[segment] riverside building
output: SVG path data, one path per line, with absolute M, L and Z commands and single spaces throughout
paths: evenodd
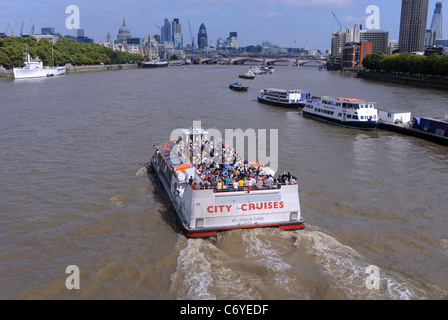
M 414 52 L 422 52 L 425 48 L 425 42 L 427 19 L 428 14 L 429 0 L 402 0 L 401 19 L 400 25 L 399 46 L 399 51 L 411 53 Z

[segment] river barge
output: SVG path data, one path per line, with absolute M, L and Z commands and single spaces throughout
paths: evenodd
M 200 128 L 182 129 L 182 135 L 176 140 L 155 147 L 155 151 L 147 167 L 148 172 L 153 172 L 158 179 L 184 229 L 185 236 L 189 238 L 217 237 L 218 232 L 235 229 L 274 227 L 284 230 L 299 230 L 304 229 L 304 221 L 301 215 L 298 186 L 296 178 L 289 175 L 281 175 L 278 180 L 273 178 L 275 171 L 258 163 L 251 163 L 241 160 L 227 143 L 223 144 L 213 139 L 208 139 L 208 132 Z M 216 153 L 221 147 L 224 154 L 232 159 L 228 164 L 221 160 L 216 160 Z

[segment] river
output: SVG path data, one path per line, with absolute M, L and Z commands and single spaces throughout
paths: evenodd
M 368 81 L 335 72 L 320 71 L 314 67 L 275 66 L 276 73 L 242 81 L 250 87 L 248 92 L 233 92 L 227 88 L 248 66 L 192 65 L 162 69 L 142 69 L 72 74 L 59 77 L 21 81 L 0 79 L 0 248 L 0 299 L 260 299 L 264 300 L 339 299 L 446 299 L 448 295 L 448 148 L 416 138 L 382 130 L 362 131 L 338 127 L 302 117 L 302 112 L 259 104 L 256 99 L 259 90 L 265 88 L 301 89 L 316 95 L 331 95 L 373 100 L 381 107 L 407 110 L 418 116 L 444 116 L 448 111 L 448 92 Z M 298 177 L 302 212 L 306 227 L 303 231 L 283 232 L 277 229 L 235 230 L 218 234 L 217 240 L 187 239 L 181 235 L 169 204 L 156 181 L 135 174 L 151 159 L 153 143 L 167 141 L 173 129 L 193 126 L 193 121 L 200 121 L 205 129 L 279 129 L 279 170 L 291 171 Z M 80 289 L 68 290 L 66 267 L 76 265 L 80 272 Z

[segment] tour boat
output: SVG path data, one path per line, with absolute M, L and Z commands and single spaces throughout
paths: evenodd
M 163 68 L 168 67 L 169 63 L 167 61 L 163 61 L 154 59 L 155 60 L 153 60 L 146 62 L 139 62 L 138 65 L 139 68 Z
M 303 109 L 303 115 L 312 118 L 346 127 L 362 129 L 376 129 L 380 123 L 379 120 L 378 111 L 373 102 L 368 102 L 363 100 L 350 98 L 343 98 L 323 96 L 324 97 L 313 97 L 307 100 Z
M 258 102 L 278 106 L 292 108 L 296 108 L 303 107 L 304 104 L 311 95 L 310 93 L 304 93 L 300 90 L 293 90 L 277 89 L 273 88 L 271 89 L 270 88 L 261 90 L 258 97 Z
M 243 84 L 239 82 L 237 82 L 230 84 L 229 87 L 231 90 L 236 91 L 248 91 L 249 86 L 244 86 Z
M 298 186 L 295 177 L 276 180 L 272 179 L 275 173 L 272 169 L 259 163 L 251 163 L 241 160 L 227 142 L 223 144 L 212 138 L 208 140 L 208 132 L 200 128 L 181 129 L 182 133 L 177 140 L 158 146 L 154 144 L 155 150 L 151 160 L 146 167 L 147 171 L 153 171 L 154 176 L 158 178 L 184 229 L 185 236 L 189 238 L 200 238 L 215 237 L 221 231 L 236 229 L 271 227 L 276 227 L 282 230 L 304 230 L 304 222 L 301 215 Z M 215 160 L 216 153 L 221 147 L 224 155 L 223 159 L 233 158 L 233 161 Z M 244 184 L 241 174 L 246 175 L 247 185 Z M 264 183 L 255 177 L 262 177 L 267 179 Z M 223 179 L 229 179 L 233 176 L 234 181 L 229 183 Z M 236 182 L 236 176 L 242 178 Z M 217 184 L 212 179 L 218 179 Z M 190 155 L 190 150 L 195 150 Z
M 49 77 L 53 76 L 62 75 L 66 73 L 66 67 L 52 67 L 54 68 L 47 67 L 43 67 L 42 62 L 32 61 L 30 60 L 30 56 L 28 53 L 25 63 L 24 67 L 20 68 L 13 68 L 14 78 L 17 79 L 38 78 L 39 77 Z

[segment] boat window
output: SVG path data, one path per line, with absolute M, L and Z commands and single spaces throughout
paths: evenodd
M 353 118 L 352 117 L 352 115 L 348 114 L 347 117 L 349 119 Z
M 356 114 L 355 116 L 354 114 L 353 119 L 358 120 L 358 116 Z

